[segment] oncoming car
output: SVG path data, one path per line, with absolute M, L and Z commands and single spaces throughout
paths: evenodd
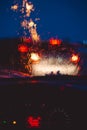
M 66 44 L 61 40 L 56 39 L 54 40 L 50 39 L 52 40 L 46 41 L 42 41 L 44 42 L 37 43 L 37 47 L 36 45 L 30 46 L 34 43 L 25 43 L 27 42 L 19 44 L 18 49 L 18 50 L 20 53 L 20 58 L 22 62 L 20 63 L 24 64 L 24 66 L 29 72 L 30 73 L 34 76 L 45 76 L 47 74 L 53 73 L 55 76 L 57 73 L 58 72 L 63 75 L 78 75 L 80 71 L 80 55 L 72 45 Z M 60 45 L 59 43 L 60 40 Z

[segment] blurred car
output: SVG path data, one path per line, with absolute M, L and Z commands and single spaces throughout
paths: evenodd
M 18 45 L 18 50 L 20 54 L 21 65 L 22 64 L 24 64 L 24 66 L 28 71 L 30 73 L 34 76 L 45 76 L 47 74 L 51 74 L 49 73 L 53 72 L 53 74 L 57 74 L 57 72 L 60 72 L 60 74 L 65 75 L 78 75 L 80 71 L 80 67 L 81 59 L 80 55 L 76 50 L 76 49 L 73 45 L 69 44 L 65 44 L 62 40 L 56 39 L 50 39 L 49 41 L 45 41 L 38 43 L 37 44 L 32 46 L 33 43 L 27 43 L 26 45 L 26 42 L 22 43 Z

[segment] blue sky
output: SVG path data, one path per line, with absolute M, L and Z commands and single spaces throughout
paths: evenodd
M 35 12 L 32 12 L 31 17 L 33 20 L 35 17 L 39 17 L 40 19 L 37 23 L 37 29 L 39 36 L 40 34 L 41 39 L 48 39 L 51 37 L 68 38 L 72 41 L 80 41 L 87 40 L 87 1 L 85 0 L 47 0 L 29 0 L 34 4 L 35 10 Z M 12 11 L 10 9 L 11 6 L 14 2 L 14 0 L 3 0 L 2 1 L 0 0 L 0 38 L 16 37 L 20 37 L 23 30 L 22 29 L 20 25 L 20 14 Z M 21 1 L 19 0 L 15 0 L 16 1 Z M 19 36 L 18 34 L 19 32 Z

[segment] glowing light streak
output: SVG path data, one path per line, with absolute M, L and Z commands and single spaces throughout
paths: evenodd
M 36 42 L 40 41 L 40 37 L 37 32 L 37 27 L 35 26 L 37 26 L 33 21 L 31 18 L 29 22 L 26 20 L 24 20 L 21 24 L 21 25 L 24 29 L 28 29 L 30 33 L 30 35 L 33 41 L 33 43 Z
M 29 17 L 32 10 L 33 11 L 34 11 L 33 6 L 34 5 L 30 3 L 26 3 L 26 16 Z
M 31 37 L 33 41 L 33 42 L 37 42 L 40 41 L 40 37 L 37 33 L 37 32 L 36 28 L 37 29 L 36 25 L 33 21 L 32 18 L 29 23 L 29 31 L 31 35 Z
M 27 1 L 28 0 L 23 0 L 21 12 L 23 13 L 21 14 L 26 13 L 25 15 L 26 17 L 30 17 L 31 12 L 34 11 L 34 7 L 32 3 Z
M 28 22 L 29 21 L 25 20 L 23 21 L 22 21 L 21 25 L 24 29 L 28 29 Z
M 11 9 L 14 11 L 18 10 L 18 5 L 17 4 L 12 6 L 11 5 Z
M 24 29 L 24 33 L 25 37 L 27 34 L 25 30 L 29 30 L 27 31 L 29 32 L 32 39 L 33 43 L 35 43 L 39 41 L 40 41 L 40 37 L 37 32 L 37 26 L 31 18 L 29 19 L 31 20 L 27 20 L 26 16 L 27 17 L 30 17 L 30 15 L 33 10 L 34 12 L 34 5 L 30 2 L 27 1 L 29 0 L 22 0 L 22 5 L 19 7 L 21 8 L 20 11 L 22 14 L 22 16 L 21 17 L 25 19 L 21 22 L 21 25 Z M 13 10 L 17 10 L 18 8 L 18 4 L 15 5 L 10 8 Z M 37 20 L 40 18 L 36 19 Z
M 36 29 L 36 25 L 32 20 L 32 18 L 29 23 L 29 28 L 31 28 L 35 27 Z

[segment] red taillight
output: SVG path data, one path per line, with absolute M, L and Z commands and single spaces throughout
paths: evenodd
M 18 47 L 18 51 L 22 53 L 27 53 L 28 51 L 28 47 L 25 45 L 19 45 Z
M 27 43 L 31 43 L 32 41 L 32 39 L 30 38 L 23 38 L 23 42 Z
M 49 42 L 50 42 L 51 45 L 60 45 L 62 42 L 62 40 L 58 39 L 51 38 Z
M 71 58 L 71 61 L 75 63 L 78 63 L 80 59 L 78 55 L 74 54 L 73 54 Z
M 32 116 L 29 116 L 27 120 L 27 122 L 30 128 L 39 128 L 40 127 L 41 117 L 38 117 L 36 118 Z

